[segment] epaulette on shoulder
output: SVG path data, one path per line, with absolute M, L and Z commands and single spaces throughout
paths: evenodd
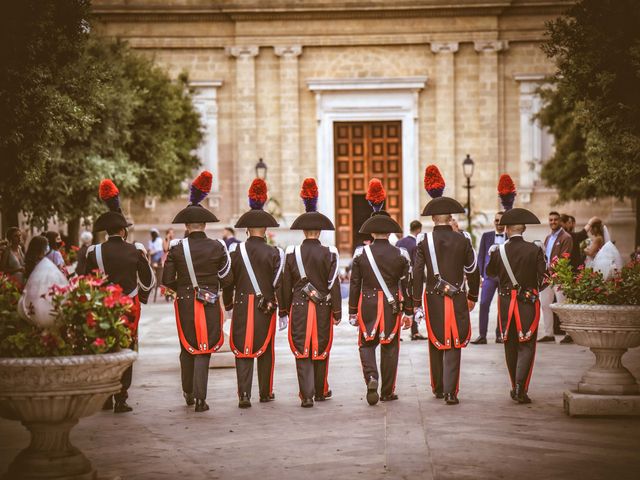
M 471 236 L 469 232 L 463 230 L 462 232 L 465 237 L 471 242 L 472 242 L 472 240 Z
M 172 248 L 180 244 L 182 240 L 183 239 L 173 239 L 170 241 L 169 248 Z
M 400 247 L 396 247 L 400 252 L 400 254 L 404 257 L 410 262 L 411 262 L 411 259 L 409 254 L 406 248 Z
M 289 245 L 288 247 L 287 245 L 285 252 L 288 256 L 288 254 L 293 254 L 295 249 L 295 245 Z
M 95 250 L 96 245 L 94 244 L 93 244 L 89 246 L 87 250 L 87 254 Z
M 417 237 L 416 238 L 416 242 L 417 244 L 421 242 L 425 237 L 425 233 L 419 233 Z
M 142 243 L 138 242 L 134 242 L 134 245 L 136 249 L 142 251 L 143 253 L 147 253 L 146 249 Z
M 363 253 L 364 247 L 362 246 L 360 246 L 355 249 L 353 257 L 354 259 L 361 255 Z
M 231 244 L 228 249 L 229 253 L 236 251 L 238 243 L 239 242 L 235 242 Z
M 328 247 L 330 252 L 335 255 L 338 256 L 339 256 L 339 252 L 337 248 L 337 247 L 331 245 L 329 246 Z

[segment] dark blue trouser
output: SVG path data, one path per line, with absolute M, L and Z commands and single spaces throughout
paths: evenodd
M 487 335 L 490 307 L 498 286 L 498 280 L 492 277 L 487 277 L 483 279 L 481 291 L 479 318 L 479 324 L 480 336 L 486 337 Z M 496 320 L 496 337 L 499 337 L 499 328 Z

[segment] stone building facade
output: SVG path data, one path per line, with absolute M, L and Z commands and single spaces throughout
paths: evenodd
M 273 199 L 269 206 L 281 215 L 283 227 L 303 210 L 298 195 L 302 179 L 314 175 L 320 186 L 320 210 L 334 220 L 338 228 L 336 235 L 325 233 L 325 240 L 339 245 L 342 255 L 349 255 L 354 239 L 353 225 L 367 213 L 363 198 L 369 177 L 379 176 L 389 192 L 388 208 L 407 230 L 410 221 L 418 218 L 427 198 L 421 183 L 426 164 L 437 163 L 446 179 L 448 195 L 467 200 L 462 162 L 468 153 L 474 161 L 472 207 L 477 223 L 487 226 L 499 205 L 496 193 L 497 178 L 502 173 L 511 173 L 520 191 L 515 204 L 530 208 L 544 220 L 551 207 L 576 215 L 579 225 L 595 213 L 605 218 L 624 253 L 632 249 L 634 213 L 630 203 L 605 200 L 554 206 L 555 193 L 539 180 L 540 167 L 552 150 L 552 140 L 532 118 L 541 106 L 536 89 L 555 68 L 540 49 L 545 22 L 558 16 L 572 2 L 531 0 L 458 1 L 434 0 L 269 0 L 94 0 L 94 27 L 100 34 L 123 39 L 140 52 L 151 56 L 174 76 L 187 70 L 206 129 L 206 139 L 200 150 L 204 166 L 214 171 L 214 190 L 208 204 L 223 221 L 211 230 L 233 223 L 247 207 L 246 192 L 261 157 L 267 165 L 266 179 Z M 175 211 L 186 202 L 186 197 L 170 201 L 134 200 L 128 203 L 138 234 L 151 227 L 166 228 Z M 276 241 L 282 245 L 300 240 L 285 227 L 275 232 Z M 547 228 L 534 229 L 532 238 L 542 238 Z

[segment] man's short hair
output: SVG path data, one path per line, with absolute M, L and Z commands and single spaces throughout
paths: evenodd
M 449 223 L 452 218 L 453 218 L 451 214 L 441 214 L 439 215 L 433 215 L 432 218 L 434 222 L 441 223 Z
M 513 231 L 517 233 L 523 233 L 526 229 L 526 225 L 522 224 L 514 224 L 508 226 L 509 230 Z
M 124 229 L 123 227 L 118 227 L 116 228 L 106 229 L 107 234 L 110 235 L 116 235 L 120 233 L 120 231 Z
M 226 230 L 230 232 L 233 236 L 235 236 L 235 232 L 234 228 L 233 228 L 229 226 L 225 227 L 224 230 Z
M 202 222 L 195 222 L 193 223 L 187 223 L 186 226 L 189 231 L 197 231 L 204 230 L 206 227 L 206 223 Z
M 560 217 L 560 213 L 556 211 L 552 211 L 547 215 L 552 216 L 556 216 Z
M 568 215 L 569 219 L 574 223 L 576 222 L 576 220 L 574 216 L 570 215 Z
M 420 221 L 416 220 L 415 220 L 410 223 L 410 231 L 414 232 L 422 229 L 422 224 Z
M 566 223 L 570 221 L 570 216 L 566 214 L 562 214 L 561 213 L 560 218 L 563 223 Z

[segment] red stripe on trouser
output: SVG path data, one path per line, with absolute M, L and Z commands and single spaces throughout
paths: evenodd
M 273 395 L 273 380 L 274 376 L 275 356 L 274 346 L 275 344 L 275 338 L 272 337 L 271 344 L 271 369 L 270 376 L 269 391 L 269 395 Z
M 327 394 L 329 390 L 328 381 L 328 377 L 329 361 L 330 355 L 328 354 L 325 361 L 325 367 L 324 382 L 323 395 Z
M 535 360 L 537 346 L 537 342 L 534 342 L 533 345 L 534 351 L 530 366 L 528 375 L 525 384 L 524 389 L 525 387 L 525 392 L 528 391 L 528 387 L 531 379 Z
M 181 324 L 177 299 L 174 304 L 177 328 L 180 341 L 183 347 L 191 354 L 207 354 L 212 353 L 220 348 L 224 340 L 222 329 L 222 310 L 221 308 L 220 339 L 216 345 L 208 346 L 208 332 L 206 324 L 206 316 L 203 304 L 194 299 L 194 324 L 198 346 L 197 348 L 190 345 L 185 336 Z

